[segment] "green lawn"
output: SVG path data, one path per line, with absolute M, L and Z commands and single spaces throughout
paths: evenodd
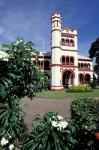
M 91 92 L 77 93 L 73 93 L 65 92 L 65 90 L 63 91 L 44 91 L 40 93 L 37 94 L 37 96 L 41 98 L 54 99 L 73 99 L 86 97 L 95 98 L 99 99 L 99 89 L 95 89 Z

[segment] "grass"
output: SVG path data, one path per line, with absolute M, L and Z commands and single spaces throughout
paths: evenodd
M 99 99 L 99 89 L 93 89 L 93 91 L 89 92 L 82 92 L 84 93 L 78 92 L 79 93 L 75 92 L 77 93 L 71 93 L 64 91 L 66 90 L 62 91 L 44 91 L 40 93 L 37 94 L 37 96 L 41 98 L 52 99 L 71 99 L 82 98 L 86 97 L 95 98 Z

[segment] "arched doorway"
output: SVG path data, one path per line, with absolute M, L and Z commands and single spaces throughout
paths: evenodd
M 70 70 L 65 70 L 63 73 L 62 79 L 62 83 L 64 87 L 68 87 L 73 85 L 74 83 L 74 72 Z
M 79 75 L 79 84 L 84 84 L 84 76 L 81 72 Z
M 90 74 L 86 74 L 85 77 L 85 84 L 89 83 L 91 79 Z

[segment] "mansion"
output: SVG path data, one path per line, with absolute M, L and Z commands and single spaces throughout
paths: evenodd
M 77 34 L 77 30 L 70 28 L 63 28 L 62 30 L 61 23 L 61 15 L 58 13 L 53 13 L 51 17 L 51 52 L 40 52 L 39 58 L 38 61 L 38 65 L 39 67 L 49 79 L 51 87 L 51 90 L 61 90 L 65 87 L 68 87 L 74 85 L 86 84 L 92 80 L 93 80 L 93 72 L 92 59 L 83 56 L 78 54 L 79 50 L 78 52 Z
M 38 59 L 38 66 L 44 73 L 48 78 L 51 89 L 52 90 L 61 90 L 65 87 L 69 87 L 73 85 L 87 84 L 88 83 L 92 80 L 93 80 L 93 70 L 92 59 L 89 58 L 78 54 L 79 53 L 78 48 L 78 42 L 77 30 L 70 28 L 63 28 L 62 30 L 61 23 L 61 16 L 59 13 L 55 13 L 51 15 L 51 52 L 40 52 Z M 0 58 L 4 57 L 8 57 L 7 54 L 1 51 L 0 54 Z M 35 63 L 35 58 L 32 57 L 32 62 Z

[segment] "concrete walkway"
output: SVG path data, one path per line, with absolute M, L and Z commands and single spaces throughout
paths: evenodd
M 63 100 L 47 99 L 43 99 L 36 97 L 32 100 L 32 101 L 27 98 L 22 99 L 21 103 L 27 103 L 27 105 L 24 109 L 25 113 L 26 113 L 25 122 L 27 125 L 30 131 L 31 129 L 31 123 L 33 119 L 33 116 L 37 114 L 41 114 L 42 115 L 48 112 L 57 112 L 61 115 L 65 117 L 69 117 L 70 115 L 70 105 L 72 101 L 73 100 Z

